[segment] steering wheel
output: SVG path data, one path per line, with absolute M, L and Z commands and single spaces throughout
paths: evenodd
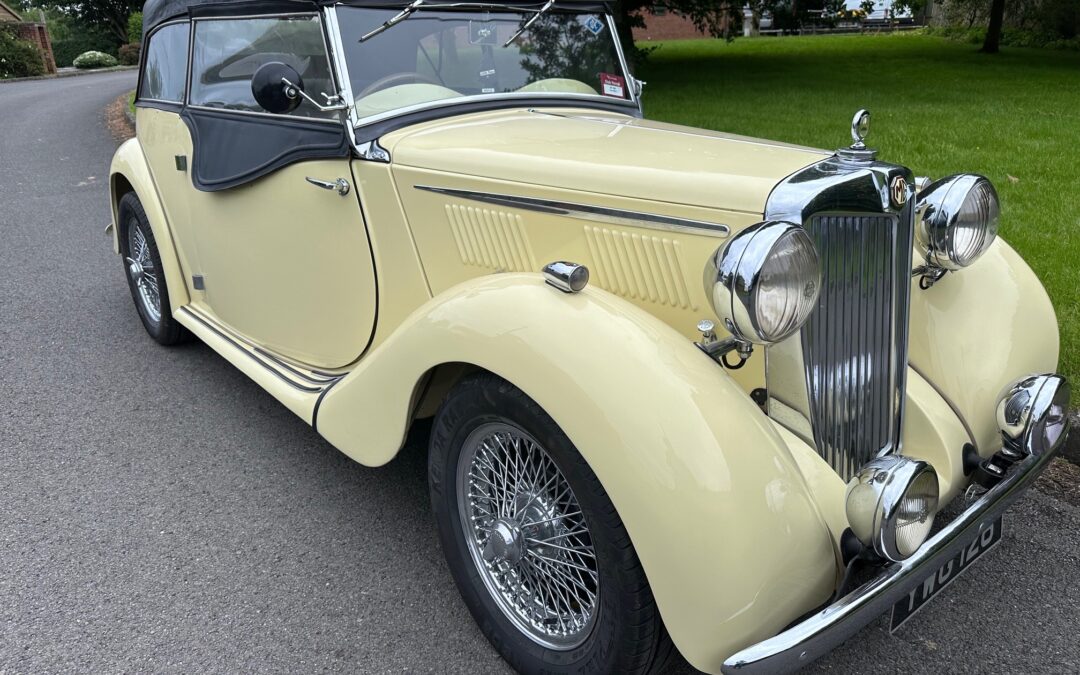
M 358 100 L 375 92 L 393 85 L 402 84 L 411 81 L 421 82 L 439 86 L 445 86 L 430 76 L 416 72 L 402 71 L 385 76 L 377 80 L 363 89 L 355 98 Z

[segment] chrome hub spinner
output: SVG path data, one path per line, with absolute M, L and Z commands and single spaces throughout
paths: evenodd
M 522 543 L 523 539 L 520 528 L 516 522 L 503 519 L 498 519 L 491 529 L 484 552 L 484 559 L 490 562 L 505 562 L 511 564 L 519 563 L 524 554 Z

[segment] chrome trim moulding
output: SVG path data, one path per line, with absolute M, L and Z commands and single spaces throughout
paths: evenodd
M 913 556 L 902 562 L 890 564 L 879 575 L 816 614 L 773 637 L 743 649 L 727 659 L 722 666 L 723 673 L 769 673 L 788 672 L 804 666 L 827 653 L 860 630 L 864 626 L 887 611 L 976 538 L 984 527 L 1000 516 L 1034 481 L 1064 443 L 1066 430 L 1055 447 L 1041 455 L 1031 454 L 1016 464 L 1006 478 L 974 501 L 964 512 L 925 542 Z
M 423 185 L 413 185 L 416 189 L 479 202 L 605 223 L 654 228 L 720 237 L 727 237 L 731 228 L 723 224 L 592 205 L 511 195 L 445 188 Z
M 344 377 L 345 373 L 323 379 L 319 377 L 308 376 L 279 358 L 254 344 L 249 343 L 238 336 L 229 335 L 228 330 L 209 317 L 204 316 L 201 312 L 189 306 L 182 306 L 177 311 L 191 318 L 218 336 L 290 386 L 304 393 L 320 394 Z M 305 382 L 297 382 L 293 377 L 299 378 Z

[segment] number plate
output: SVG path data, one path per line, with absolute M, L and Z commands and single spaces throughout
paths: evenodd
M 939 592 L 948 585 L 984 553 L 992 548 L 1002 539 L 1002 518 L 1000 516 L 993 521 L 982 525 L 979 531 L 968 544 L 932 574 L 928 576 L 906 596 L 894 604 L 891 615 L 890 632 L 896 631 L 901 625 Z

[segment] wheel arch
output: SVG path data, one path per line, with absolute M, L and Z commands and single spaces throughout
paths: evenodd
M 363 464 L 380 465 L 395 457 L 410 422 L 420 410 L 432 411 L 459 376 L 481 368 L 510 382 L 536 401 L 569 436 L 600 480 L 622 518 L 652 586 L 664 620 L 679 650 L 698 668 L 717 672 L 723 659 L 745 644 L 775 633 L 799 615 L 823 602 L 833 590 L 836 568 L 832 538 L 791 453 L 770 422 L 732 379 L 682 336 L 656 318 L 605 291 L 593 288 L 568 296 L 547 286 L 534 274 L 501 274 L 465 282 L 420 307 L 323 399 L 317 430 L 339 449 Z
M 120 146 L 113 157 L 110 169 L 110 204 L 112 220 L 111 227 L 114 253 L 120 254 L 120 238 L 123 234 L 123 224 L 120 218 L 120 202 L 125 194 L 134 193 L 139 200 L 151 227 L 162 263 L 168 289 L 170 305 L 174 311 L 190 302 L 171 228 L 138 140 L 130 139 Z

